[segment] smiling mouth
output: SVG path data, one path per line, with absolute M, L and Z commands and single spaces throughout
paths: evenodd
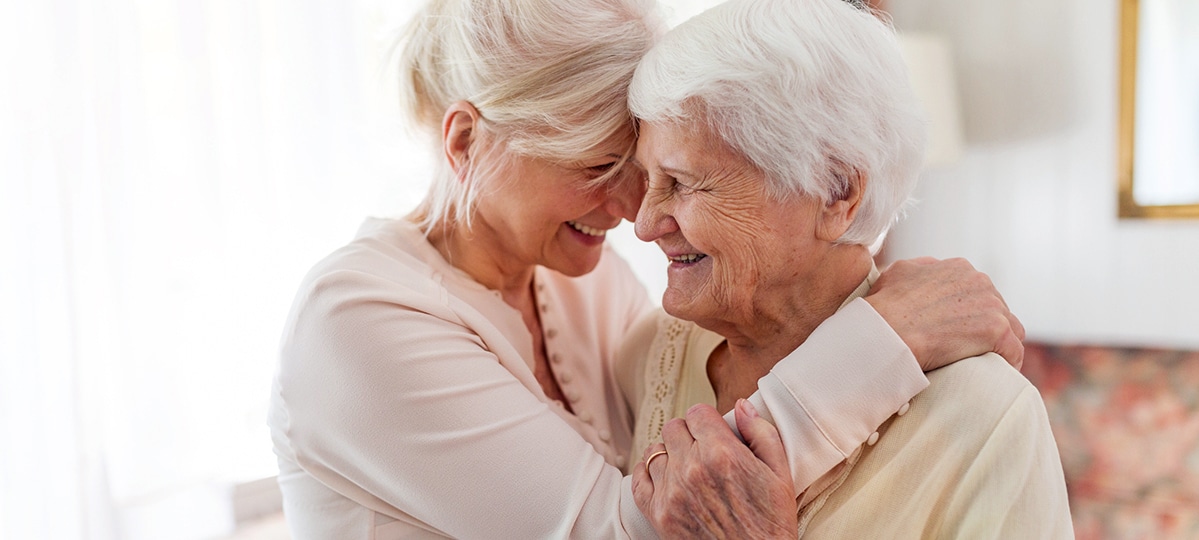
M 668 256 L 668 260 L 673 263 L 692 264 L 697 262 L 707 257 L 705 254 L 684 254 L 686 255 L 672 256 Z
M 580 233 L 590 236 L 603 238 L 608 230 L 595 228 L 572 221 L 568 221 L 567 224 Z

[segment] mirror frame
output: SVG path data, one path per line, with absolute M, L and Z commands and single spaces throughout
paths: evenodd
M 1133 188 L 1134 168 L 1137 58 L 1139 18 L 1139 0 L 1121 0 L 1120 26 L 1119 105 L 1118 132 L 1119 142 L 1118 163 L 1118 217 L 1123 218 L 1199 218 L 1199 204 L 1165 205 L 1142 205 L 1136 201 Z

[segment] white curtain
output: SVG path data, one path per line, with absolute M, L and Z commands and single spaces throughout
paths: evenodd
M 414 8 L 414 2 L 283 0 L 41 0 L 0 6 L 0 254 L 0 538 L 179 538 L 215 536 L 228 528 L 231 510 L 220 502 L 236 482 L 273 475 L 275 466 L 263 420 L 278 335 L 293 293 L 306 267 L 349 237 L 365 214 L 399 214 L 424 192 L 426 151 L 404 139 L 376 60 L 394 26 Z
M 277 339 L 294 290 L 307 267 L 350 237 L 365 215 L 400 215 L 425 192 L 429 152 L 406 138 L 379 60 L 395 30 L 418 5 L 418 0 L 37 0 L 0 3 L 0 383 L 0 539 L 213 538 L 232 526 L 229 486 L 275 474 L 264 418 Z M 650 246 L 629 252 L 649 263 L 642 272 L 661 290 L 661 255 Z M 676 20 L 716 2 L 677 2 Z M 636 244 L 627 228 L 617 241 Z

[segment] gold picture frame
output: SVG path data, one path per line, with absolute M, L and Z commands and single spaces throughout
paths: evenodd
M 1137 201 L 1134 190 L 1135 172 L 1137 93 L 1138 33 L 1140 22 L 1140 0 L 1121 0 L 1120 29 L 1120 66 L 1118 131 L 1119 135 L 1118 174 L 1118 214 L 1120 218 L 1199 218 L 1199 204 L 1142 204 Z

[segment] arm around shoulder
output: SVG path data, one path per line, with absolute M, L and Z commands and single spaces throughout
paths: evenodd
M 778 428 L 788 455 L 796 491 L 801 491 L 846 458 L 900 408 L 929 384 L 912 353 L 886 322 L 865 300 L 857 299 L 847 305 L 819 326 L 802 345 L 776 365 L 768 375 L 759 380 L 759 389 L 749 400 L 763 416 Z M 725 418 L 733 425 L 730 412 Z

